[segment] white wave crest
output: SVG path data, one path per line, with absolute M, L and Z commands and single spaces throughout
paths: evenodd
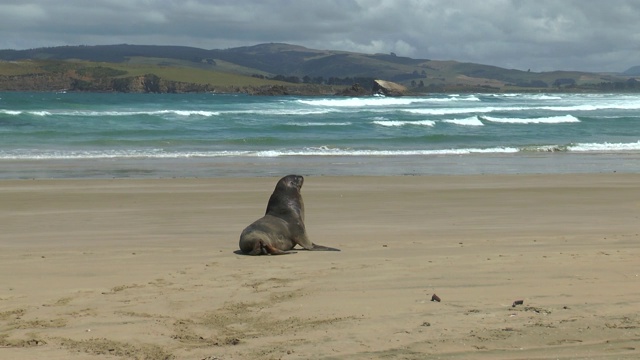
M 463 126 L 484 126 L 484 125 L 481 120 L 476 116 L 475 116 L 463 119 L 451 119 L 441 120 L 446 123 L 450 123 Z
M 421 126 L 427 126 L 432 127 L 435 125 L 435 121 L 428 120 L 416 121 L 399 121 L 384 120 L 380 121 L 373 121 L 374 124 L 387 127 L 397 127 L 410 125 Z
M 553 106 L 544 106 L 536 107 L 533 109 L 538 109 L 554 111 L 561 111 L 565 112 L 578 111 L 586 111 L 609 110 L 640 110 L 640 101 L 634 100 L 636 101 L 617 101 L 605 102 L 598 104 L 585 104 L 575 105 Z
M 312 127 L 319 126 L 317 127 L 326 126 L 348 126 L 352 124 L 351 122 L 332 122 L 328 123 L 318 122 L 308 122 L 300 123 L 290 122 L 285 125 L 291 126 L 308 127 Z
M 159 112 L 162 114 L 167 113 L 171 114 L 172 113 L 181 116 L 199 116 L 208 117 L 220 115 L 220 112 L 214 111 L 203 111 L 183 110 L 169 110 L 165 112 Z
M 599 152 L 636 151 L 640 151 L 640 141 L 634 143 L 580 143 L 572 145 L 568 147 L 569 150 L 575 152 Z
M 458 96 L 454 96 L 450 97 L 451 100 L 458 101 L 470 101 L 475 102 L 482 101 L 478 97 L 474 95 L 462 96 L 456 95 Z
M 129 112 L 108 112 L 114 116 L 149 115 L 174 115 L 186 117 L 195 116 L 199 116 L 206 117 L 217 116 L 221 113 L 217 111 L 193 110 L 159 110 L 157 111 L 151 111 Z
M 562 100 L 562 97 L 558 96 L 541 94 L 539 95 L 528 95 L 527 97 L 532 99 L 539 100 Z
M 30 111 L 29 113 L 36 116 L 50 116 L 51 114 L 50 112 L 46 111 Z
M 401 111 L 413 114 L 428 115 L 443 115 L 466 114 L 485 114 L 500 111 L 519 111 L 542 110 L 568 113 L 577 111 L 580 112 L 587 112 L 603 110 L 640 110 L 640 101 L 634 100 L 626 100 L 613 102 L 596 104 L 555 105 L 541 105 L 519 106 L 497 106 L 475 107 L 433 108 L 425 108 L 401 109 Z
M 220 114 L 235 114 L 258 115 L 280 116 L 299 115 L 319 115 L 331 113 L 337 111 L 333 109 L 301 109 L 270 109 L 248 110 L 237 110 L 224 111 Z
M 105 159 L 169 159 L 192 158 L 239 157 L 264 157 L 309 156 L 415 156 L 442 155 L 461 155 L 479 153 L 514 153 L 520 151 L 516 148 L 504 147 L 488 148 L 444 149 L 422 150 L 361 150 L 323 147 L 319 147 L 299 149 L 262 150 L 254 151 L 186 151 L 182 152 L 166 151 L 162 149 L 130 150 L 80 151 L 40 151 L 18 152 L 10 151 L 6 152 L 0 151 L 0 160 L 82 160 Z
M 404 97 L 400 98 L 396 97 L 364 97 L 362 98 L 327 99 L 304 100 L 300 99 L 296 100 L 298 102 L 307 105 L 329 107 L 355 107 L 378 106 L 388 106 L 409 105 L 415 103 L 428 102 L 429 98 L 414 98 Z
M 490 122 L 501 123 L 524 124 L 542 124 L 540 123 L 548 124 L 567 123 L 571 123 L 580 122 L 579 119 L 571 115 L 566 115 L 564 116 L 547 117 L 539 118 L 501 118 L 485 116 L 481 118 Z
M 487 106 L 489 107 L 449 108 L 431 108 L 409 109 L 403 109 L 402 111 L 413 114 L 426 115 L 452 115 L 457 114 L 480 113 L 489 113 L 495 111 L 516 111 L 528 109 L 523 107 L 499 107 Z
M 174 115 L 186 117 L 193 116 L 198 116 L 207 117 L 220 115 L 220 112 L 216 111 L 192 110 L 165 110 L 143 111 L 94 111 L 63 111 L 59 112 L 43 111 L 33 111 L 28 113 L 36 115 L 45 116 L 58 115 L 56 116 L 83 117 L 121 117 L 132 116 L 149 115 L 153 116 L 164 115 Z
M 12 110 L 0 109 L 0 114 L 13 115 L 18 115 L 22 114 L 22 111 Z
M 562 100 L 564 97 L 557 95 L 543 94 L 509 93 L 505 93 L 503 94 L 488 94 L 488 96 L 495 98 L 517 98 L 537 100 Z
M 477 102 L 481 101 L 481 99 L 474 95 L 462 96 L 456 94 L 452 94 L 447 97 L 443 98 L 442 97 L 438 98 L 426 98 L 425 102 L 445 103 L 448 102 L 462 102 L 466 101 L 473 102 Z
M 191 158 L 240 157 L 263 157 L 268 158 L 294 156 L 370 156 L 374 157 L 391 156 L 414 156 L 447 155 L 492 154 L 504 154 L 535 151 L 540 152 L 554 152 L 559 151 L 578 152 L 617 152 L 640 151 L 640 141 L 633 143 L 585 143 L 566 146 L 551 145 L 519 148 L 509 147 L 440 149 L 386 150 L 364 150 L 327 147 L 312 147 L 300 149 L 259 150 L 255 151 L 186 151 L 182 152 L 168 151 L 161 149 L 86 151 L 4 151 L 0 152 L 0 159 L 5 160 L 80 160 L 103 159 L 168 159 Z
M 274 157 L 285 156 L 373 156 L 377 157 L 382 156 L 417 156 L 440 155 L 461 155 L 479 153 L 515 153 L 520 150 L 516 148 L 507 147 L 485 148 L 487 149 L 477 148 L 449 149 L 415 150 L 364 150 L 346 149 L 323 147 L 307 148 L 301 150 L 296 150 L 264 151 L 255 153 L 248 153 L 244 156 Z

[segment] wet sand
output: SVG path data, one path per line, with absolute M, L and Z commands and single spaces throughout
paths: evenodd
M 298 251 L 296 255 L 251 257 L 237 254 L 239 234 L 244 227 L 262 215 L 277 178 L 93 180 L 0 180 L 0 358 L 5 359 L 355 359 L 555 359 L 559 358 L 634 359 L 640 357 L 640 174 L 579 175 L 510 175 L 362 177 L 307 177 L 302 192 L 306 207 L 306 227 L 313 242 L 342 249 L 340 253 Z M 431 301 L 435 293 L 441 301 Z

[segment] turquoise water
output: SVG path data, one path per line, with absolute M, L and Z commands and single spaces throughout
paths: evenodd
M 0 93 L 0 178 L 175 177 L 244 176 L 275 176 L 292 172 L 310 175 L 393 175 L 497 173 L 640 172 L 640 95 L 614 94 L 437 94 L 420 97 L 376 97 L 354 98 L 332 97 L 266 97 L 212 94 L 106 94 L 84 93 Z

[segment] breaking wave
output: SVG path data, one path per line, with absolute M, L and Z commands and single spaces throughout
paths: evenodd
M 484 125 L 478 116 L 474 116 L 472 117 L 461 119 L 448 119 L 442 120 L 442 122 L 449 123 L 457 125 L 466 126 L 482 126 Z
M 494 154 L 500 154 L 536 152 L 619 152 L 640 151 L 640 141 L 633 143 L 581 143 L 565 145 L 536 145 L 520 147 L 505 146 L 501 147 L 476 148 L 443 149 L 369 150 L 331 147 L 324 146 L 318 147 L 309 147 L 298 149 L 222 151 L 167 151 L 163 149 L 118 150 L 58 151 L 38 150 L 22 151 L 0 151 L 0 159 L 9 160 L 54 160 L 77 159 L 150 159 L 206 158 L 221 157 L 272 157 L 295 156 L 418 156 L 441 155 Z
M 550 124 L 567 123 L 571 123 L 580 122 L 579 119 L 571 115 L 567 115 L 563 116 L 546 117 L 538 118 L 502 118 L 486 116 L 482 116 L 481 119 L 492 122 L 497 123 L 525 124 Z
M 377 120 L 372 122 L 374 123 L 374 124 L 386 127 L 397 127 L 410 125 L 417 126 L 427 126 L 432 127 L 435 125 L 435 121 L 430 120 L 414 121 L 401 121 L 381 120 Z

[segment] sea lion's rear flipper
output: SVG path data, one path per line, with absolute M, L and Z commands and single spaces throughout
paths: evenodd
M 262 241 L 260 241 L 259 244 L 260 253 L 255 255 L 281 255 L 294 254 L 297 252 L 291 252 L 285 251 L 278 249 L 272 245 L 270 244 L 265 243 Z
M 307 249 L 307 250 L 316 251 L 342 251 L 339 249 L 330 247 L 314 244 L 312 242 L 312 247 Z

